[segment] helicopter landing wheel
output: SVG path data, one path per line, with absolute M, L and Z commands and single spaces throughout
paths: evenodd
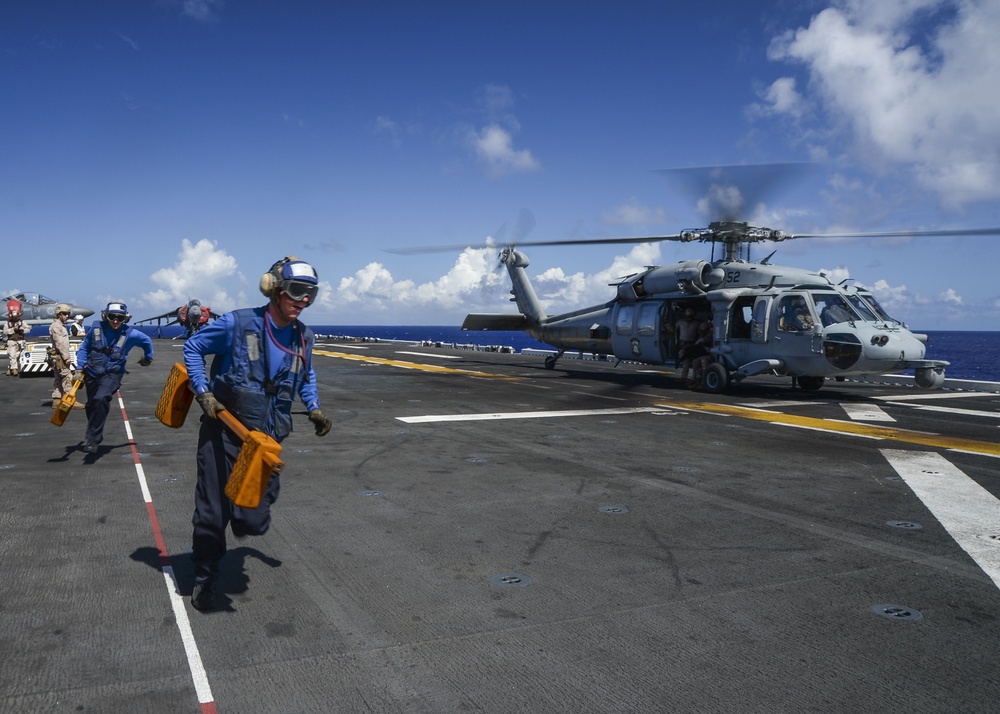
M 544 367 L 548 370 L 552 370 L 555 368 L 557 357 L 552 355 L 550 355 L 545 358 L 544 363 Z
M 797 378 L 798 386 L 805 391 L 816 391 L 823 387 L 825 380 L 825 378 L 821 376 L 818 377 L 814 376 L 800 376 Z
M 717 363 L 713 363 L 707 367 L 704 376 L 704 386 L 707 392 L 717 394 L 724 392 L 728 388 L 730 381 L 729 371 L 721 364 Z

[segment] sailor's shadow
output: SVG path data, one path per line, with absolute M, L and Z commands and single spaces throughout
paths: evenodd
M 47 459 L 47 463 L 67 462 L 72 454 L 79 453 L 83 454 L 83 464 L 95 464 L 99 459 L 106 455 L 110 454 L 113 450 L 131 446 L 130 442 L 112 445 L 102 444 L 98 446 L 97 452 L 92 454 L 83 450 L 83 441 L 72 445 L 68 445 L 64 447 L 64 453 L 61 457 Z
M 248 589 L 250 580 L 246 572 L 246 559 L 252 557 L 273 568 L 281 567 L 282 562 L 252 547 L 240 546 L 227 551 L 219 563 L 219 573 L 215 581 L 215 589 L 217 601 L 217 610 L 235 611 L 230 596 L 245 593 Z M 182 554 L 170 556 L 169 563 L 173 570 L 178 594 L 190 597 L 194 586 L 195 568 L 189 551 Z M 158 571 L 162 570 L 164 564 L 157 549 L 153 547 L 142 547 L 135 550 L 129 557 L 134 561 L 143 563 Z

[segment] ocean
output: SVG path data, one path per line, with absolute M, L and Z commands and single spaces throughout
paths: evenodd
M 447 343 L 509 346 L 518 352 L 527 348 L 552 350 L 550 346 L 540 343 L 524 333 L 491 331 L 467 332 L 452 326 L 371 326 L 349 325 L 310 325 L 316 334 L 387 340 L 424 341 Z M 928 339 L 927 358 L 946 360 L 951 363 L 946 372 L 949 378 L 1000 382 L 1000 332 L 970 331 L 927 331 Z M 179 327 L 162 329 L 162 337 L 173 337 L 184 333 Z M 156 327 L 142 326 L 142 330 L 154 336 Z

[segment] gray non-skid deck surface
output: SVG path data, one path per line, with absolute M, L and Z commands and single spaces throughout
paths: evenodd
M 810 396 L 790 388 L 786 380 L 761 380 L 718 398 L 681 389 L 674 380 L 627 365 L 563 362 L 556 371 L 543 370 L 541 358 L 388 345 L 324 346 L 324 351 L 442 367 L 442 372 L 319 354 L 316 358 L 320 392 L 335 429 L 318 439 L 301 411 L 283 451 L 282 491 L 268 535 L 231 542 L 224 564 L 222 610 L 205 615 L 182 603 L 211 699 L 200 705 L 192 667 L 154 538 L 156 517 L 181 594 L 189 595 L 197 407 L 182 430 L 163 428 L 151 414 L 180 343 L 159 340 L 153 367 L 132 367 L 121 392 L 152 503 L 147 509 L 120 412 L 114 406 L 103 451 L 90 457 L 74 446 L 83 438 L 84 412 L 73 412 L 62 429 L 49 425 L 49 379 L 3 379 L 0 473 L 5 496 L 0 523 L 0 710 L 12 712 L 562 712 L 989 712 L 1000 702 L 998 589 L 893 469 L 882 449 L 937 453 L 997 496 L 997 458 L 910 443 L 791 428 L 763 421 L 672 407 L 697 402 L 762 405 L 816 419 L 848 420 L 841 403 L 868 403 L 893 389 L 844 383 Z M 923 402 L 956 409 L 945 413 L 877 400 L 896 427 L 990 442 L 996 439 L 998 420 L 975 412 L 997 413 L 1000 396 L 981 395 Z M 580 411 L 590 414 L 406 423 L 400 417 Z M 902 606 L 904 617 L 888 618 L 871 610 L 882 603 Z M 983 523 L 985 537 L 1000 530 L 998 523 Z

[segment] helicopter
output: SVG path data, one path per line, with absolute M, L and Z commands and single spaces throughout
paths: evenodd
M 2 298 L 2 303 L 7 305 L 8 314 L 11 310 L 12 303 L 16 303 L 23 322 L 29 325 L 48 325 L 56 319 L 56 308 L 61 302 L 36 292 L 19 292 Z M 94 311 L 85 307 L 71 304 L 71 315 L 76 316 L 88 317 L 94 314 Z
M 886 312 L 869 289 L 845 281 L 835 284 L 823 273 L 770 264 L 774 252 L 756 263 L 749 260 L 750 244 L 809 238 L 999 235 L 1000 228 L 864 233 L 792 234 L 739 221 L 735 215 L 744 201 L 738 198 L 721 218 L 704 227 L 659 236 L 516 242 L 502 248 L 498 261 L 508 270 L 518 314 L 467 314 L 462 330 L 521 330 L 558 351 L 545 359 L 545 367 L 552 370 L 565 351 L 580 351 L 638 363 L 676 366 L 694 345 L 679 323 L 690 318 L 710 328 L 701 371 L 694 365 L 697 380 L 689 385 L 717 394 L 750 377 L 766 374 L 791 377 L 793 385 L 805 391 L 820 390 L 827 378 L 842 379 L 912 369 L 916 385 L 929 390 L 942 387 L 948 361 L 925 359 L 927 335 L 914 332 Z M 722 247 L 722 258 L 710 260 L 692 259 L 664 266 L 651 266 L 611 284 L 617 293 L 606 303 L 555 315 L 547 315 L 525 272 L 530 260 L 519 248 L 526 246 L 564 246 L 601 243 L 636 244 L 658 241 L 703 242 Z M 740 187 L 725 183 L 715 168 L 699 171 L 698 180 L 714 196 L 740 196 Z
M 161 336 L 162 327 L 168 327 L 175 324 L 181 325 L 185 330 L 185 338 L 192 336 L 196 331 L 203 327 L 212 319 L 217 319 L 220 315 L 212 311 L 210 307 L 202 305 L 198 299 L 191 298 L 188 303 L 166 313 L 138 321 L 134 324 L 149 324 L 155 321 L 157 325 L 157 337 Z M 165 320 L 166 324 L 160 324 Z

